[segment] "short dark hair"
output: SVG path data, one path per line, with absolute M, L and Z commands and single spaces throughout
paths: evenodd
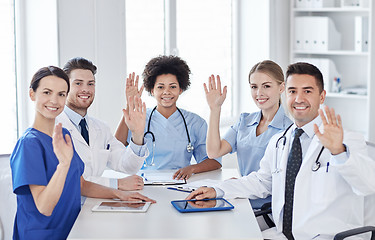
M 71 59 L 64 65 L 63 69 L 68 76 L 70 77 L 71 70 L 72 71 L 76 69 L 81 69 L 90 70 L 94 76 L 96 74 L 97 68 L 92 62 L 84 58 L 80 57 L 76 57 Z
M 286 78 L 285 82 L 287 82 L 287 80 L 290 75 L 297 74 L 306 74 L 314 77 L 319 88 L 320 94 L 324 89 L 324 85 L 323 76 L 319 69 L 315 66 L 309 63 L 303 62 L 296 62 L 298 63 L 290 64 L 288 67 L 286 74 Z
M 62 79 L 66 81 L 68 88 L 67 93 L 68 93 L 70 89 L 70 85 L 69 78 L 67 75 L 61 68 L 53 66 L 48 66 L 40 69 L 34 74 L 30 83 L 30 87 L 35 93 L 39 86 L 40 80 L 48 76 L 55 76 Z
M 150 60 L 146 65 L 142 75 L 144 79 L 144 86 L 147 91 L 151 93 L 151 91 L 154 87 L 157 77 L 164 74 L 170 74 L 175 75 L 178 81 L 180 87 L 183 91 L 187 90 L 190 85 L 190 78 L 189 76 L 191 72 L 189 67 L 185 61 L 180 58 L 176 56 L 169 56 L 161 55 Z

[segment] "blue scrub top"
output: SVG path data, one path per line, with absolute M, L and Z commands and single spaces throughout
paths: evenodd
M 29 184 L 46 186 L 53 175 L 59 162 L 53 151 L 52 141 L 51 137 L 33 128 L 29 128 L 18 141 L 10 158 L 13 186 L 13 190 L 17 197 L 17 210 L 14 227 L 13 239 L 26 239 L 30 240 L 37 239 L 66 239 L 80 211 L 81 206 L 80 201 L 81 194 L 80 183 L 80 178 L 84 169 L 84 164 L 78 155 L 75 150 L 66 179 L 62 194 L 51 216 L 45 216 L 39 212 L 34 202 L 29 186 Z M 63 134 L 69 134 L 69 131 L 63 128 Z
M 197 163 L 199 163 L 208 158 L 206 151 L 206 142 L 207 124 L 204 119 L 196 114 L 180 109 L 185 118 L 190 137 L 191 143 L 195 149 L 191 152 L 187 152 L 188 138 L 182 116 L 177 110 L 167 119 L 162 114 L 155 110 L 151 118 L 150 131 L 155 135 L 155 147 L 154 149 L 151 134 L 146 135 L 147 146 L 150 153 L 148 158 L 146 159 L 147 163 L 151 163 L 154 150 L 154 166 L 145 166 L 141 169 L 179 169 L 190 165 L 192 157 L 193 155 Z M 147 130 L 150 114 L 153 109 L 147 109 L 145 133 Z M 131 132 L 128 133 L 128 142 L 130 142 Z M 217 159 L 217 161 L 221 163 L 221 158 Z
M 267 146 L 272 136 L 284 130 L 293 123 L 285 114 L 283 107 L 280 106 L 272 121 L 269 125 L 267 130 L 258 136 L 256 136 L 256 129 L 261 119 L 261 111 L 250 114 L 248 113 L 242 113 L 239 119 L 227 132 L 223 138 L 225 140 L 231 145 L 232 151 L 231 153 L 237 152 L 237 156 L 240 172 L 243 177 L 254 171 L 256 171 L 260 168 L 259 164 L 265 152 Z

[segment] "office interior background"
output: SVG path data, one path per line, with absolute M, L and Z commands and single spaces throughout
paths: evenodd
M 265 59 L 275 60 L 285 71 L 289 63 L 299 60 L 310 60 L 323 68 L 327 83 L 327 105 L 334 107 L 343 118 L 344 128 L 360 132 L 370 141 L 375 141 L 375 129 L 373 123 L 375 119 L 375 100 L 373 48 L 373 5 L 371 0 L 316 0 L 318 5 L 301 6 L 302 0 L 89 0 L 0 0 L 0 64 L 2 72 L 0 102 L 1 119 L 0 158 L 1 202 L 14 198 L 9 187 L 9 156 L 18 138 L 33 123 L 34 107 L 28 95 L 30 78 L 39 68 L 49 65 L 63 66 L 70 58 L 80 56 L 91 60 L 98 67 L 96 89 L 96 98 L 88 113 L 106 122 L 114 132 L 121 117 L 121 110 L 125 105 L 125 79 L 132 71 L 141 76 L 145 64 L 153 57 L 163 54 L 175 54 L 186 60 L 191 69 L 191 86 L 179 99 L 178 106 L 198 114 L 208 121 L 208 110 L 202 85 L 211 74 L 220 75 L 223 83 L 228 86 L 229 92 L 223 107 L 221 123 L 223 131 L 235 122 L 241 112 L 253 112 L 258 110 L 251 98 L 247 75 L 254 64 Z M 319 35 L 325 33 L 329 43 L 325 49 L 309 48 L 297 44 L 296 40 L 308 31 Z M 9 219 L 9 208 L 2 204 L 0 208 L 0 229 L 9 229 L 13 226 L 13 221 L 3 221 Z M 300 21 L 309 17 L 319 17 L 327 21 L 325 27 L 317 29 L 318 25 Z M 154 99 L 144 92 L 142 96 L 148 108 L 155 105 Z M 368 45 L 355 46 L 358 38 Z M 340 78 L 341 92 L 337 92 L 337 78 Z M 3 230 L 0 237 L 10 237 Z

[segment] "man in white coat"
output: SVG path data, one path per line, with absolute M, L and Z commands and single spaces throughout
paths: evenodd
M 268 239 L 332 239 L 336 233 L 363 226 L 365 222 L 365 201 L 367 197 L 375 194 L 375 161 L 367 156 L 366 144 L 363 137 L 358 134 L 348 132 L 343 129 L 340 115 L 335 115 L 334 109 L 325 108 L 326 117 L 320 107 L 324 102 L 326 94 L 321 73 L 317 67 L 307 63 L 296 63 L 289 66 L 286 75 L 286 93 L 287 107 L 294 119 L 294 124 L 283 133 L 277 134 L 270 140 L 258 171 L 241 178 L 228 180 L 214 188 L 202 187 L 191 193 L 186 199 L 198 199 L 220 197 L 231 198 L 235 197 L 248 198 L 263 198 L 272 194 L 272 214 L 276 227 L 263 231 L 263 238 Z M 292 162 L 299 154 L 301 161 L 298 167 L 292 166 Z M 295 177 L 291 184 L 290 175 L 295 170 Z
M 62 123 L 64 127 L 70 131 L 75 149 L 85 164 L 85 169 L 83 175 L 85 180 L 109 187 L 121 190 L 139 190 L 143 188 L 143 180 L 140 176 L 134 175 L 120 179 L 114 179 L 102 177 L 102 175 L 107 166 L 114 170 L 130 174 L 134 174 L 141 168 L 145 158 L 148 156 L 148 149 L 144 143 L 143 132 L 145 125 L 145 116 L 142 114 L 132 116 L 139 118 L 134 121 L 127 121 L 129 129 L 132 128 L 135 133 L 128 147 L 126 147 L 115 138 L 106 124 L 99 120 L 87 115 L 87 111 L 94 99 L 95 95 L 95 81 L 96 66 L 89 60 L 82 58 L 74 58 L 65 63 L 64 70 L 70 78 L 71 84 L 64 111 L 57 117 L 57 121 Z M 133 106 L 142 105 L 141 99 L 130 99 Z M 127 113 L 129 118 L 129 108 Z

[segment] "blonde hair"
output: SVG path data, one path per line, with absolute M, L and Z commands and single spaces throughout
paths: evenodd
M 250 84 L 250 78 L 253 73 L 258 72 L 264 73 L 268 75 L 274 79 L 278 84 L 282 84 L 284 81 L 284 76 L 283 71 L 280 66 L 276 63 L 270 60 L 264 60 L 254 65 L 250 71 L 248 79 Z

